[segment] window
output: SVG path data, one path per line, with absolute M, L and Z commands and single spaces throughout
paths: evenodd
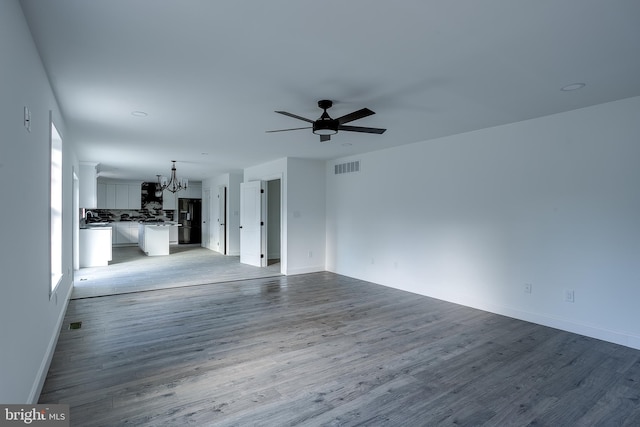
M 54 124 L 51 121 L 50 148 L 51 146 L 50 161 L 50 260 L 51 277 L 50 292 L 53 293 L 60 282 L 62 278 L 62 172 L 62 140 Z

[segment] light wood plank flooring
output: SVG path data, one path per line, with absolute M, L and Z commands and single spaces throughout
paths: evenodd
M 240 263 L 238 256 L 225 256 L 197 245 L 171 245 L 169 256 L 147 256 L 137 247 L 113 247 L 113 259 L 108 266 L 101 267 L 83 268 L 76 272 L 74 279 L 73 299 L 170 288 L 224 282 L 249 278 L 270 277 L 280 275 L 280 263 L 272 264 L 265 268 L 255 267 Z
M 318 273 L 295 276 L 284 276 L 74 300 L 70 304 L 40 403 L 70 403 L 72 426 L 351 426 L 355 425 L 424 426 L 640 426 L 640 351 L 329 273 Z M 82 329 L 68 330 L 69 322 L 82 321 Z

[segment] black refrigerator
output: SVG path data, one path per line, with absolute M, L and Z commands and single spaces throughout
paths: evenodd
M 179 244 L 201 243 L 201 199 L 183 198 L 179 198 L 178 209 L 178 220 L 180 224 L 178 228 L 179 236 Z

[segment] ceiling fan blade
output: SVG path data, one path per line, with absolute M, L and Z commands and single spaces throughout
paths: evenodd
M 375 114 L 376 113 L 366 107 L 362 109 L 343 116 L 337 119 L 339 124 L 343 124 L 346 123 L 362 118 Z
M 330 140 L 331 139 L 330 135 L 320 135 L 320 142 L 326 142 Z
M 281 114 L 294 118 L 305 121 L 311 123 L 315 122 L 314 121 L 310 119 L 305 118 L 294 114 L 283 111 L 274 111 L 277 113 Z
M 306 129 L 310 129 L 313 127 L 302 127 L 300 128 L 294 128 L 277 130 L 273 130 L 265 131 L 267 133 L 279 132 L 297 130 Z
M 386 130 L 387 129 L 375 128 L 366 127 L 350 126 L 344 126 L 340 125 L 337 130 L 346 131 L 359 132 L 366 133 L 383 134 Z

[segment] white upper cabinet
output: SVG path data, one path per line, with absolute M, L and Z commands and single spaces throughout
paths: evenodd
M 129 184 L 115 184 L 115 204 L 114 208 L 119 209 L 129 209 Z
M 97 189 L 97 163 L 81 162 L 79 165 L 78 177 L 79 185 L 79 207 L 90 209 L 98 208 Z
M 128 189 L 129 201 L 128 200 L 129 209 L 141 209 L 141 184 L 130 184 Z
M 141 184 L 103 182 L 97 183 L 97 208 L 102 209 L 141 209 Z
M 98 209 L 102 209 L 106 208 L 107 201 L 106 200 L 107 196 L 106 195 L 106 184 L 104 183 L 97 183 L 97 207 Z
M 106 206 L 103 207 L 107 209 L 112 209 L 116 207 L 116 185 L 114 184 L 106 184 Z

